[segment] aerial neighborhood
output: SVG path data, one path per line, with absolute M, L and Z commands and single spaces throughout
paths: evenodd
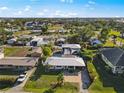
M 89 19 L 85 18 L 29 18 L 1 18 L 0 21 L 0 93 L 124 93 L 124 34 L 123 30 L 124 25 L 123 18 L 93 18 Z

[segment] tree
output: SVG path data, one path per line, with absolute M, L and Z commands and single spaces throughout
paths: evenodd
M 48 28 L 48 26 L 46 24 L 42 26 L 41 29 L 43 34 L 47 32 Z
M 47 47 L 42 47 L 43 51 L 43 55 L 48 57 L 49 56 L 53 55 L 52 54 L 52 52 L 51 48 Z
M 60 73 L 57 78 L 58 84 L 59 85 L 61 86 L 63 83 L 64 77 L 63 73 Z

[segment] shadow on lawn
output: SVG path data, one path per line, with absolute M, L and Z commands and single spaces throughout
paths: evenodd
M 39 79 L 39 77 L 40 79 L 42 75 L 57 75 L 61 72 L 59 71 L 53 72 L 55 71 L 51 72 L 47 72 L 45 71 L 45 67 L 43 66 L 41 62 L 39 62 L 38 66 L 34 74 L 30 79 L 30 80 L 35 81 Z
M 103 83 L 103 86 L 106 87 L 113 87 L 117 93 L 124 93 L 124 74 L 123 76 L 121 75 L 113 75 L 111 71 L 108 69 L 107 70 L 107 65 L 103 62 L 101 58 L 97 56 L 97 57 L 94 58 L 94 62 L 93 63 L 96 69 L 96 70 L 100 77 L 100 79 Z

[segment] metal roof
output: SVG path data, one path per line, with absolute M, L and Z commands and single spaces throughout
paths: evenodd
M 47 60 L 45 62 L 45 64 L 48 64 L 54 66 L 85 66 L 84 60 L 82 58 L 76 57 L 72 58 L 62 57 L 51 57 L 47 58 Z
M 7 58 L 0 59 L 0 65 L 6 65 L 19 66 L 30 66 L 34 67 L 38 61 L 38 58 L 32 57 L 5 57 Z
M 62 48 L 79 48 L 80 50 L 81 46 L 78 44 L 64 44 L 63 43 Z

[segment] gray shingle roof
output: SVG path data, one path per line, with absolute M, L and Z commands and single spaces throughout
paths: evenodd
M 111 63 L 115 66 L 124 66 L 124 51 L 122 49 L 118 48 L 109 48 L 101 50 L 101 52 Z

